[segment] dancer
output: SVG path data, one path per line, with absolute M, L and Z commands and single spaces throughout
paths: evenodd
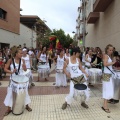
M 80 61 L 76 56 L 79 56 L 80 55 L 80 50 L 76 48 L 73 48 L 71 53 L 71 57 L 67 60 L 66 59 L 66 63 L 64 65 L 64 72 L 67 76 L 67 77 L 71 78 L 78 77 L 84 75 L 84 80 L 82 81 L 86 81 L 84 83 L 87 87 L 87 82 L 86 82 L 88 75 L 82 67 L 82 65 Z M 75 92 L 74 91 L 74 85 L 73 81 L 70 81 L 70 91 L 69 95 L 65 98 L 65 102 L 62 106 L 63 111 L 65 108 L 66 110 L 66 108 L 68 104 L 70 105 L 74 99 Z M 89 96 L 88 87 L 86 91 L 85 89 L 85 93 L 84 98 L 81 102 L 81 106 L 85 108 L 88 108 L 88 106 L 85 102 L 87 99 L 88 101 Z M 66 68 L 68 64 L 69 68 L 70 73 L 69 74 L 66 70 Z M 79 55 L 77 55 L 78 53 Z
M 43 47 L 42 49 L 38 54 L 37 58 L 40 64 L 38 68 L 38 80 L 39 82 L 39 78 L 45 78 L 46 81 L 48 81 L 47 77 L 49 77 L 49 72 L 50 74 L 49 69 L 50 71 L 48 60 L 47 52 L 46 47 Z
M 57 57 L 56 70 L 56 85 L 57 89 L 58 87 L 62 86 L 66 87 L 67 85 L 66 76 L 63 72 L 64 60 L 65 60 L 63 50 L 59 50 L 59 55 L 58 56 L 54 58 L 54 61 Z
M 24 59 L 26 66 L 26 67 L 30 72 L 30 82 L 29 80 L 30 84 L 29 88 L 31 86 L 35 86 L 35 84 L 33 82 L 33 76 L 31 70 L 32 63 L 32 59 L 30 59 L 30 57 L 27 53 L 27 49 L 25 48 L 21 51 L 23 51 L 22 59 Z
M 6 73 L 10 73 L 11 74 L 9 87 L 8 88 L 6 97 L 4 101 L 5 106 L 9 106 L 8 107 L 7 111 L 6 111 L 4 116 L 8 115 L 12 110 L 13 104 L 13 91 L 12 93 L 14 84 L 12 81 L 12 77 L 16 76 L 17 72 L 21 75 L 22 75 L 22 71 L 24 70 L 24 71 L 28 70 L 26 68 L 25 62 L 22 58 L 21 60 L 22 56 L 22 50 L 20 49 L 15 48 L 14 53 L 14 59 L 9 59 L 7 63 L 6 64 L 4 69 Z M 31 102 L 29 95 L 28 94 L 28 90 L 26 87 L 26 93 L 25 102 L 26 108 L 29 112 L 33 110 L 27 105 Z M 13 60 L 15 60 L 14 61 L 16 69 L 15 67 L 14 69 L 14 67 Z M 9 69 L 10 66 L 10 71 Z
M 103 107 L 102 108 L 105 112 L 110 113 L 110 111 L 108 107 L 108 103 L 107 103 L 109 99 L 112 99 L 113 97 L 113 89 L 112 76 L 112 72 L 111 74 L 112 69 L 112 65 L 116 64 L 115 63 L 115 60 L 113 63 L 112 59 L 113 51 L 113 46 L 109 44 L 109 45 L 106 46 L 105 50 L 105 54 L 103 58 L 104 69 L 103 84 L 103 92 L 102 90 L 103 94 L 103 98 L 104 100 Z M 107 78 L 109 79 L 106 79 Z

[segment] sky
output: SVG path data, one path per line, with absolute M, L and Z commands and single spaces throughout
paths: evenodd
M 73 36 L 73 33 L 71 32 L 75 31 L 76 33 L 76 20 L 78 16 L 78 14 L 77 9 L 80 4 L 80 0 L 19 0 L 21 1 L 20 6 L 23 10 L 22 12 L 21 10 L 21 14 L 24 15 L 35 15 L 39 16 L 42 20 L 46 20 L 47 21 L 46 23 L 48 27 L 52 30 L 54 29 L 59 30 L 60 28 L 64 30 L 66 34 L 71 34 L 69 35 Z

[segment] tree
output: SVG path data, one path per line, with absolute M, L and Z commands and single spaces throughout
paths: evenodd
M 37 39 L 37 47 L 39 47 L 41 43 L 42 46 L 47 46 L 48 48 L 50 43 L 49 42 L 49 38 L 51 31 L 45 24 L 44 21 L 43 22 L 40 18 L 38 21 L 37 19 L 36 25 Z
M 66 36 L 65 33 L 62 29 L 57 30 L 53 29 L 52 35 L 56 35 L 59 40 L 61 45 L 63 46 L 61 47 L 68 48 L 73 41 L 73 40 L 68 33 Z

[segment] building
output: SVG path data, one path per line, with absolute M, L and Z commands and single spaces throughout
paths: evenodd
M 51 30 L 45 23 L 46 21 L 45 20 L 41 20 L 37 15 L 21 15 L 20 18 L 20 22 L 29 28 L 33 31 L 36 31 L 37 37 L 38 35 L 41 39 L 42 38 L 45 36 L 46 32 L 47 31 L 51 32 Z M 34 37 L 32 32 L 32 36 L 33 36 L 31 40 L 31 46 L 33 46 L 33 42 L 34 40 L 33 39 Z M 41 42 L 37 40 L 36 43 L 36 47 L 39 47 L 40 43 L 38 42 Z
M 8 34 L 9 33 L 14 35 L 18 34 L 16 35 L 19 35 L 20 29 L 20 0 L 1 0 L 0 3 L 0 37 L 1 35 L 0 40 L 0 46 L 5 47 L 3 46 L 8 46 L 10 45 L 9 36 L 7 40 L 3 40 L 5 39 L 2 37 L 5 30 Z
M 86 8 L 87 0 L 80 0 L 80 4 L 78 8 L 78 18 L 76 20 L 77 25 L 76 26 L 76 39 L 78 42 L 78 46 L 83 46 L 84 45 L 85 47 L 85 36 L 87 35 L 86 30 Z
M 44 31 L 46 30 L 50 30 L 51 31 L 50 29 L 38 16 L 34 15 L 20 15 L 20 0 L 0 0 L 0 49 L 6 47 L 12 47 L 14 45 L 19 45 L 28 47 L 32 47 L 36 48 L 38 43 L 37 44 L 37 40 L 38 30 L 41 35 L 44 35 Z M 43 22 L 38 24 L 37 24 L 38 20 L 41 21 Z
M 81 0 L 81 3 L 80 8 L 82 8 L 83 9 L 85 8 L 86 17 L 85 26 L 86 35 L 85 36 L 85 46 L 88 47 L 100 47 L 103 51 L 107 44 L 112 44 L 119 52 L 120 50 L 119 44 L 120 32 L 120 21 L 119 23 L 120 15 L 120 10 L 119 12 L 120 4 L 120 0 Z M 85 3 L 85 6 L 82 4 Z

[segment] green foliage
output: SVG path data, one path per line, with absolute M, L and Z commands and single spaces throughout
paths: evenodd
M 67 36 L 64 31 L 62 29 L 58 30 L 53 29 L 52 35 L 56 35 L 59 40 L 61 45 L 65 48 L 68 48 L 69 46 L 73 41 L 73 40 L 68 33 Z
M 38 36 L 37 41 L 38 39 L 38 44 L 43 44 L 41 45 L 49 47 L 50 43 L 49 38 L 50 35 L 56 35 L 59 40 L 61 45 L 63 46 L 61 47 L 68 48 L 69 46 L 73 41 L 73 40 L 68 33 L 67 36 L 64 31 L 62 29 L 58 30 L 53 29 L 52 34 L 50 31 L 46 31 L 43 33 L 39 33 Z M 53 41 L 54 47 L 56 43 L 56 42 L 57 41 Z

